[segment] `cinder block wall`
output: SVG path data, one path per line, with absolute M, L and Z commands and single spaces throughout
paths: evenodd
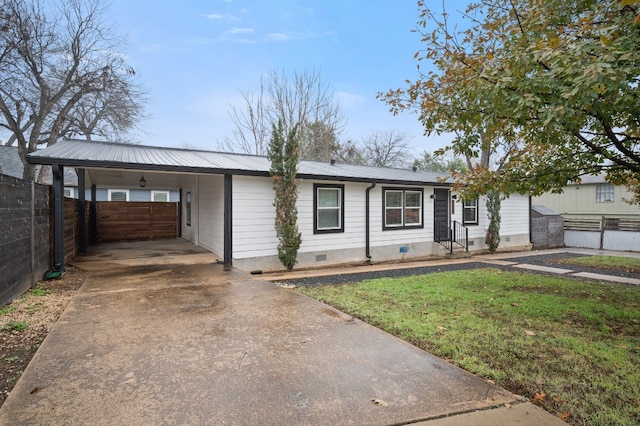
M 34 284 L 49 269 L 51 254 L 51 200 L 50 187 L 34 184 L 17 178 L 0 174 L 0 306 L 4 305 L 18 297 Z

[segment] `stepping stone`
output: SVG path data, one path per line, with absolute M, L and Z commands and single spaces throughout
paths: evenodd
M 573 270 L 550 267 L 528 264 L 517 264 L 512 267 L 530 270 L 540 272 L 544 272 L 558 274 L 565 274 L 573 272 Z
M 632 278 L 617 276 L 600 274 L 585 272 L 580 272 L 571 275 L 578 277 L 598 280 L 612 282 L 636 285 L 640 286 L 640 279 L 636 279 Z

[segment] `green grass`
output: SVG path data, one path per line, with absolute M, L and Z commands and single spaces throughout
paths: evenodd
M 8 305 L 1 308 L 0 309 L 0 316 L 2 316 L 8 313 L 17 311 L 17 306 L 13 305 Z
M 42 282 L 38 282 L 35 287 L 31 292 L 32 295 L 37 297 L 42 296 L 49 294 L 50 294 L 50 290 L 46 289 L 46 285 Z
M 590 267 L 605 269 L 617 270 L 627 272 L 631 272 L 640 273 L 640 259 L 636 258 L 600 255 L 596 255 L 592 256 L 588 256 L 571 258 L 564 258 L 559 262 Z
M 392 334 L 514 392 L 532 399 L 538 394 L 544 408 L 557 415 L 569 413 L 569 423 L 603 425 L 640 425 L 640 288 L 603 284 L 564 278 L 489 269 L 439 273 L 405 278 L 369 280 L 358 284 L 299 288 L 301 292 L 330 304 Z
M 28 325 L 24 322 L 12 321 L 8 321 L 3 328 L 3 330 L 16 331 L 22 331 L 26 329 Z

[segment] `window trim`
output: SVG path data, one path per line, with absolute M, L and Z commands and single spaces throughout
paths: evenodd
M 382 187 L 382 230 L 385 231 L 389 230 L 414 229 L 424 229 L 424 188 L 398 187 Z M 386 216 L 387 208 L 386 204 L 387 196 L 387 192 L 402 192 L 402 207 L 392 207 L 392 209 L 401 209 L 402 213 L 401 215 L 402 221 L 402 225 L 387 225 L 386 220 Z M 416 224 L 406 224 L 406 214 L 407 208 L 411 209 L 415 209 L 419 207 L 406 207 L 406 193 L 420 193 L 420 215 L 419 213 L 420 223 Z
M 127 189 L 108 189 L 108 201 L 113 201 L 112 198 L 112 193 L 117 192 L 123 192 L 125 195 L 125 202 L 129 202 L 130 200 L 130 191 Z
M 596 198 L 595 203 L 613 203 L 615 200 L 615 185 L 608 183 L 600 183 L 596 185 Z M 605 196 L 610 193 L 611 195 L 611 199 L 605 199 Z
M 344 233 L 344 220 L 345 214 L 344 210 L 345 200 L 345 192 L 344 185 L 336 184 L 313 183 L 313 234 L 338 233 Z M 339 220 L 339 227 L 331 228 L 326 228 L 318 229 L 318 214 L 319 210 L 318 203 L 318 191 L 321 189 L 336 189 L 340 191 L 339 199 L 340 203 L 339 209 L 340 211 L 338 216 Z
M 467 226 L 474 225 L 478 225 L 479 223 L 479 200 L 480 199 L 476 198 L 472 200 L 462 200 L 462 221 L 463 225 Z M 470 207 L 466 205 L 467 201 L 475 201 L 475 207 L 474 205 L 475 215 L 475 220 L 471 221 L 467 221 L 465 218 L 465 213 Z
M 150 201 L 153 202 L 170 202 L 170 191 L 156 190 L 152 190 L 150 196 L 151 194 Z M 154 200 L 154 196 L 157 194 L 166 194 L 166 201 L 158 201 Z

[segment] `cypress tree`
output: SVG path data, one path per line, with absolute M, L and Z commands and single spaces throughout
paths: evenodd
M 296 204 L 298 195 L 296 177 L 299 159 L 299 141 L 297 133 L 298 127 L 297 125 L 285 133 L 283 124 L 280 119 L 277 124 L 272 124 L 272 135 L 268 150 L 268 158 L 271 164 L 270 169 L 270 174 L 273 180 L 275 216 L 275 229 L 279 241 L 278 248 L 278 256 L 282 264 L 291 272 L 297 261 L 297 255 L 301 242 L 301 234 L 298 230 L 297 223 L 297 209 Z

